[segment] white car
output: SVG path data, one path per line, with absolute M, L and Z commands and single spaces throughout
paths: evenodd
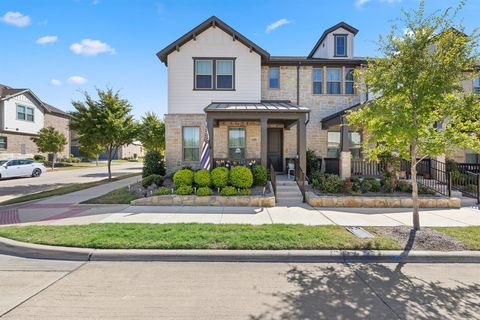
M 29 176 L 34 177 L 39 177 L 41 174 L 46 172 L 46 169 L 43 164 L 34 162 L 33 160 L 25 160 L 21 159 L 17 160 L 0 160 L 0 179 L 6 178 L 21 177 L 25 177 Z

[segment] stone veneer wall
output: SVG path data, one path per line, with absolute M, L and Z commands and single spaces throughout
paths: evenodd
M 1 132 L 0 136 L 7 138 L 7 149 L 5 150 L 0 149 L 0 159 L 23 158 L 29 158 L 33 157 L 33 155 L 37 153 L 37 148 L 36 144 L 32 141 L 33 135 L 29 135 L 16 133 L 11 133 Z M 25 143 L 26 150 L 26 154 L 21 154 L 21 145 Z
M 49 113 L 45 113 L 44 122 L 44 127 L 53 127 L 67 138 L 67 143 L 64 148 L 63 151 L 58 154 L 58 156 L 67 157 L 70 155 L 70 137 L 69 122 L 69 118 L 65 116 L 61 116 Z

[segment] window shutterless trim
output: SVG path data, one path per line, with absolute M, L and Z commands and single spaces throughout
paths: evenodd
M 35 108 L 22 105 L 23 104 L 16 104 L 16 120 L 23 121 L 25 121 L 33 123 L 35 122 Z M 18 115 L 19 114 L 18 109 L 20 107 L 24 108 L 24 119 L 19 118 Z M 27 114 L 28 116 L 27 109 L 32 110 L 32 114 L 31 114 L 33 119 L 32 120 L 28 120 Z
M 356 93 L 355 86 L 355 82 L 354 73 L 352 76 L 353 80 L 347 80 L 347 76 L 348 72 L 346 71 L 351 70 L 354 72 L 355 68 L 346 67 L 345 69 L 344 80 L 344 94 L 347 95 L 355 95 Z M 347 93 L 347 83 L 352 83 L 353 92 L 351 93 Z
M 347 44 L 348 34 L 334 34 L 334 57 L 346 57 L 348 56 L 347 51 Z M 339 37 L 344 37 L 345 40 L 344 45 L 344 54 L 342 55 L 337 54 L 337 38 Z
M 268 88 L 274 90 L 279 90 L 280 88 L 281 83 L 280 82 L 281 78 L 280 71 L 280 66 L 269 66 L 268 69 L 268 76 L 267 74 L 268 82 Z M 272 69 L 278 69 L 278 87 L 271 87 L 270 84 L 270 70 Z
M 193 90 L 196 91 L 235 91 L 235 67 L 236 57 L 193 57 Z M 232 79 L 232 88 L 217 88 L 216 85 L 217 74 L 216 73 L 216 60 L 230 60 L 233 62 Z M 196 88 L 196 80 L 197 76 L 196 71 L 196 60 L 205 60 L 212 61 L 212 88 Z
M 314 67 L 313 69 L 312 67 L 312 95 L 323 95 L 324 93 L 323 87 L 324 85 L 324 78 L 323 67 L 317 67 L 319 68 Z M 322 79 L 321 81 L 315 80 L 314 76 L 315 72 L 315 70 L 319 70 L 320 71 L 322 75 Z M 315 93 L 314 89 L 315 85 L 315 83 L 321 83 L 321 92 L 319 93 Z
M 247 133 L 246 126 L 228 126 L 227 129 L 227 152 L 228 158 L 232 158 L 230 156 L 230 130 L 233 129 L 243 129 L 244 135 L 244 148 L 243 146 L 244 152 L 244 157 L 238 159 L 246 159 L 247 157 Z
M 0 143 L 0 150 L 6 150 L 8 147 L 8 140 L 6 136 L 0 136 L 0 141 L 4 141 Z
M 200 126 L 182 126 L 182 162 L 185 162 L 196 163 L 200 161 L 200 147 L 201 149 L 200 143 L 201 139 L 200 130 Z M 198 149 L 198 160 L 185 160 L 185 140 L 184 129 L 187 128 L 194 128 L 198 129 L 199 135 L 198 146 L 196 149 Z M 190 149 L 194 149 L 195 148 L 188 148 Z

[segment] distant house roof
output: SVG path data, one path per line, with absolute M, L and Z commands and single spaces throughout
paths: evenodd
M 342 28 L 354 34 L 355 35 L 357 34 L 359 30 L 348 24 L 344 22 L 340 22 L 324 31 L 324 32 L 317 42 L 312 50 L 308 56 L 308 58 L 312 58 L 315 53 L 320 45 L 324 40 L 327 36 L 330 33 L 336 30 L 337 29 Z
M 197 36 L 211 27 L 218 27 L 233 37 L 231 38 L 239 41 L 252 50 L 259 54 L 263 59 L 267 59 L 269 57 L 269 53 L 244 36 L 221 20 L 217 16 L 212 16 L 173 42 L 157 53 L 157 57 L 167 66 L 167 56 L 174 51 L 179 49 L 183 45 L 188 42 L 195 39 Z
M 213 102 L 207 106 L 204 110 L 206 112 L 289 112 L 306 113 L 310 112 L 310 108 L 302 107 L 292 103 L 288 100 L 263 100 L 259 102 Z

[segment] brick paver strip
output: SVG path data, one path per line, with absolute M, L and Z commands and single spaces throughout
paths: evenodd
M 18 209 L 13 209 L 12 210 L 8 210 L 0 212 L 0 225 L 13 224 L 21 223 L 20 222 Z
M 37 209 L 44 208 L 49 209 L 49 208 L 53 209 L 58 208 L 68 208 L 74 204 L 72 203 L 44 203 L 46 204 L 38 203 L 34 203 L 30 204 L 26 204 L 26 205 L 20 207 L 20 208 L 25 209 Z
M 45 221 L 62 219 L 69 218 L 79 214 L 85 211 L 90 209 L 89 207 L 86 207 L 82 208 L 74 208 L 62 213 L 45 218 L 39 221 Z

